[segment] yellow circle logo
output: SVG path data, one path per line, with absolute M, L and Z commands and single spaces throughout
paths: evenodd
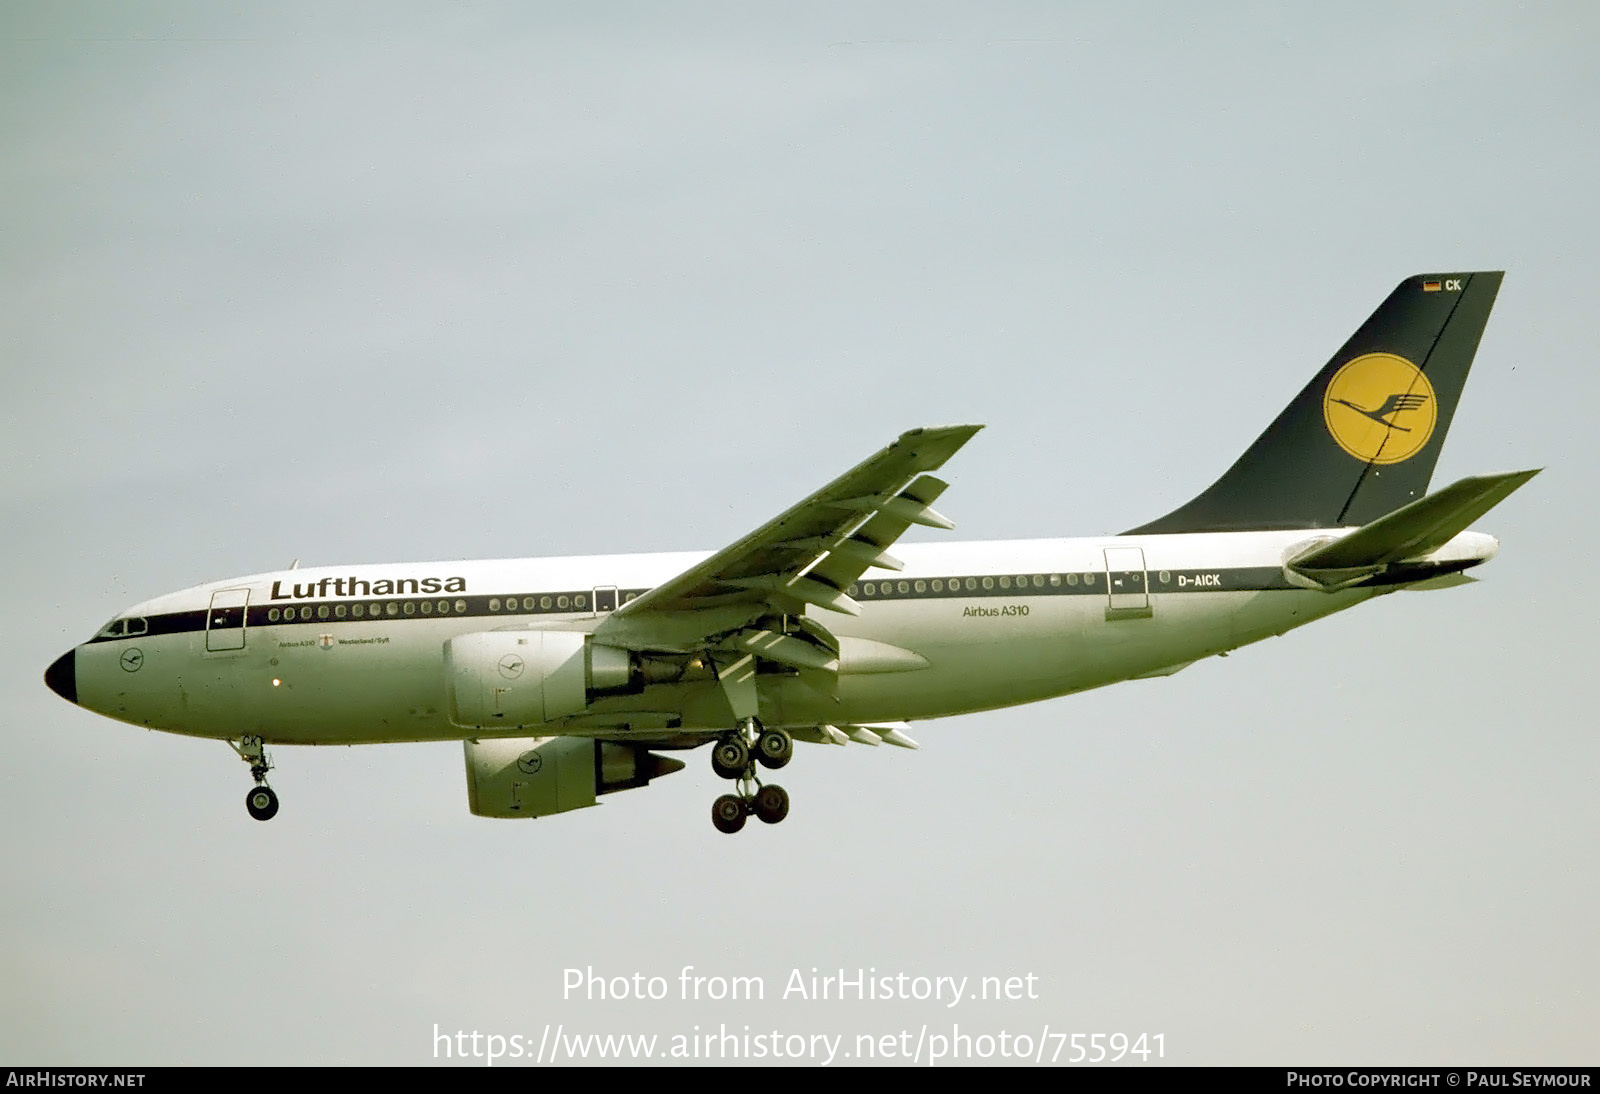
M 1435 428 L 1437 413 L 1435 393 L 1426 376 L 1410 361 L 1390 353 L 1371 353 L 1352 359 L 1339 369 L 1325 391 L 1323 402 L 1324 421 L 1332 437 L 1346 452 L 1365 462 L 1388 465 L 1408 460 L 1425 446 Z

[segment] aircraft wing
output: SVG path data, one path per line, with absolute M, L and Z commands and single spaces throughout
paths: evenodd
M 954 526 L 930 507 L 949 484 L 928 473 L 939 468 L 983 426 L 967 425 L 914 429 L 788 510 L 709 558 L 620 607 L 594 631 L 597 641 L 632 649 L 688 652 L 716 648 L 755 654 L 802 668 L 835 669 L 838 647 L 824 627 L 802 615 L 808 605 L 853 616 L 861 609 L 845 592 L 869 567 L 904 568 L 886 550 L 913 524 L 949 529 Z

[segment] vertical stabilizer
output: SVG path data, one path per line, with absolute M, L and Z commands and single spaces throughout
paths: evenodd
M 1418 275 L 1404 280 L 1232 467 L 1206 491 L 1170 514 L 1130 531 L 1139 534 L 1334 527 L 1365 524 L 1425 495 L 1503 275 L 1499 272 Z

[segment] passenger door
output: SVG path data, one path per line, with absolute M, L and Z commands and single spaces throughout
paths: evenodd
M 206 648 L 208 652 L 240 650 L 245 649 L 246 637 L 246 620 L 249 588 L 219 590 L 213 594 L 206 622 Z

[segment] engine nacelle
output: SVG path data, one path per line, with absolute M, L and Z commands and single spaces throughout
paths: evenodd
M 647 785 L 652 778 L 683 769 L 684 762 L 656 755 L 638 746 L 567 737 L 464 741 L 470 812 L 482 817 L 508 818 L 545 816 L 595 805 L 598 795 Z
M 632 669 L 629 651 L 593 643 L 590 636 L 579 632 L 516 630 L 472 633 L 449 640 L 445 657 L 452 723 L 466 729 L 502 729 L 538 726 L 586 709 L 592 692 L 628 687 Z

